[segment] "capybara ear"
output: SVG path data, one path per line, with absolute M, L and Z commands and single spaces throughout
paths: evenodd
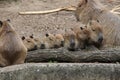
M 4 22 L 0 21 L 0 27 L 2 27 L 3 23 Z
M 23 40 L 26 38 L 23 36 L 22 39 Z
M 48 33 L 45 34 L 47 38 L 49 35 Z
M 30 36 L 29 37 L 33 39 L 33 37 L 34 39 L 33 34 Z
M 81 30 L 83 30 L 83 27 L 80 27 Z
M 6 20 L 9 22 L 12 20 L 8 19 Z
M 73 28 L 70 29 L 73 31 Z

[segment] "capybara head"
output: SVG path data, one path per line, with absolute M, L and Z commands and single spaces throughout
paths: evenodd
M 33 38 L 29 37 L 30 38 L 25 38 L 23 35 L 22 40 L 24 44 L 28 50 L 28 51 L 32 51 L 37 49 L 37 45 L 35 41 L 34 42 Z
M 40 37 L 34 37 L 33 33 L 30 37 L 30 38 L 34 40 L 36 44 L 38 49 L 39 49 L 41 44 L 41 40 Z
M 91 18 L 97 18 L 95 17 L 102 13 L 105 9 L 104 7 L 103 9 L 103 5 L 98 1 L 100 0 L 80 0 L 80 1 L 75 12 L 75 14 L 77 21 L 81 21 L 82 23 L 87 24 Z M 93 13 L 94 13 L 94 14 L 93 15 Z
M 40 48 L 43 49 L 49 49 L 54 48 L 55 40 L 55 36 L 54 35 L 50 33 L 46 33 L 45 35 L 46 36 L 41 39 L 41 43 Z
M 70 30 L 65 30 L 65 34 L 63 35 L 64 37 L 64 47 L 71 51 L 79 50 L 78 49 L 78 42 L 77 37 L 74 31 Z
M 62 34 L 57 34 L 53 35 L 55 36 L 55 41 L 54 48 L 59 48 L 64 46 L 64 38 Z
M 79 26 L 81 27 L 76 27 L 72 29 L 76 34 L 77 38 L 79 42 L 79 47 L 80 49 L 84 49 L 86 46 L 87 41 L 88 41 L 90 36 L 90 32 L 87 28 L 86 26 Z
M 88 26 L 87 27 L 90 32 L 90 38 L 89 42 L 90 44 L 94 44 L 96 47 L 100 47 L 100 44 L 101 46 L 104 38 L 102 26 L 100 25 L 99 21 L 91 20 L 88 24 Z

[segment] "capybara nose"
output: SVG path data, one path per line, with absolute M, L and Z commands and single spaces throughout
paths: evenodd
M 45 49 L 45 44 L 41 44 L 40 49 Z
M 64 41 L 61 41 L 61 46 L 64 47 Z
M 100 37 L 98 40 L 99 43 L 102 43 L 103 39 L 103 37 Z
M 59 46 L 58 45 L 54 45 L 54 48 L 59 48 Z
M 37 45 L 35 45 L 34 47 L 35 51 L 37 49 Z

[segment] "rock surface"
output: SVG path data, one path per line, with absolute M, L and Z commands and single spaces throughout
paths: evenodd
M 56 63 L 58 64 L 54 63 L 37 63 L 39 64 L 34 63 L 30 63 L 28 64 L 24 64 L 12 66 L 7 67 L 3 68 L 0 69 L 0 80 L 120 80 L 120 64 L 103 64 L 89 63 L 87 64 L 83 63 L 79 64 L 75 63 Z

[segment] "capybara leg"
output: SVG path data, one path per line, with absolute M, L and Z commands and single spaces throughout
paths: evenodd
M 21 60 L 19 59 L 13 63 L 13 65 L 18 64 L 23 64 L 24 62 L 24 60 Z
M 19 64 L 23 64 L 25 60 L 25 58 L 21 57 L 12 63 L 14 64 L 12 65 Z

